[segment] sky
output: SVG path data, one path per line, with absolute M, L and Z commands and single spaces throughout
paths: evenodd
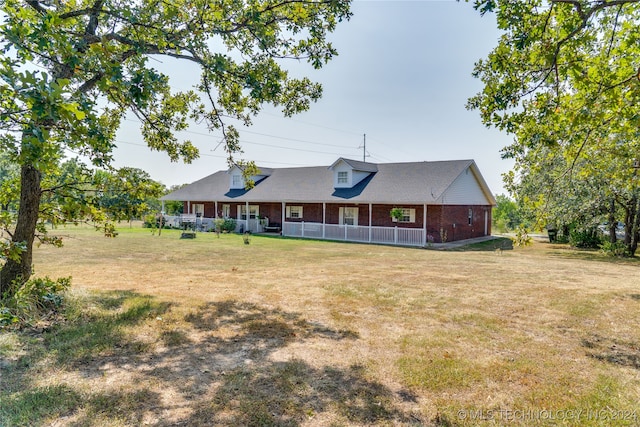
M 513 137 L 482 125 L 478 111 L 465 110 L 466 100 L 482 89 L 481 81 L 472 77 L 474 63 L 486 56 L 496 44 L 500 34 L 491 15 L 480 16 L 468 2 L 451 0 L 393 1 L 355 0 L 352 6 L 353 16 L 350 21 L 342 22 L 329 38 L 340 54 L 318 71 L 307 64 L 292 60 L 288 66 L 295 75 L 305 75 L 323 85 L 323 97 L 306 112 L 285 119 L 280 111 L 269 106 L 246 128 L 240 126 L 240 139 L 244 152 L 240 157 L 265 167 L 328 166 L 341 157 L 377 163 L 474 159 L 493 193 L 504 193 L 501 175 L 512 167 L 512 162 L 501 159 L 500 150 L 511 142 Z M 115 166 L 140 168 L 147 171 L 153 179 L 168 186 L 190 183 L 218 171 L 227 169 L 226 156 L 219 144 L 221 135 L 195 123 L 179 137 L 191 140 L 200 150 L 200 158 L 189 164 L 171 162 L 166 154 L 148 151 L 138 130 L 140 124 L 132 117 L 125 121 L 116 137 Z M 170 76 L 172 88 L 187 90 L 198 81 L 198 71 L 195 66 L 168 59 L 154 60 L 154 67 Z

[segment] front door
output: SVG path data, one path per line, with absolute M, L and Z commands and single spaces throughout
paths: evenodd
M 358 207 L 341 207 L 339 211 L 339 221 L 340 225 L 349 225 L 358 226 Z

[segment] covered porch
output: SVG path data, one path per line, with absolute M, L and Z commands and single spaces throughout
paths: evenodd
M 466 205 L 389 204 L 373 203 L 298 202 L 294 201 L 280 202 L 245 202 L 211 201 L 209 202 L 185 202 L 185 216 L 193 216 L 197 231 L 212 231 L 214 227 L 214 218 L 233 218 L 236 222 L 235 232 L 241 233 L 248 232 L 253 233 L 276 232 L 288 237 L 307 238 L 422 247 L 432 243 L 440 243 L 490 235 L 490 206 Z M 400 209 L 403 214 L 398 218 L 391 218 L 391 209 Z

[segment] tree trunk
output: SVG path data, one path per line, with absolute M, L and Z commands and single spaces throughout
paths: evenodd
M 608 214 L 609 230 L 609 237 L 610 243 L 614 244 L 617 240 L 617 236 L 616 232 L 617 230 L 617 222 L 615 216 L 615 201 L 613 198 L 610 203 L 609 216 Z
M 628 249 L 631 256 L 635 256 L 635 253 L 637 249 L 640 238 L 640 200 L 636 199 L 638 198 L 634 196 L 635 202 L 633 206 L 635 218 L 631 232 L 631 241 Z
M 8 259 L 0 271 L 0 296 L 4 298 L 13 296 L 21 284 L 28 280 L 32 273 L 32 250 L 39 213 L 39 209 L 41 197 L 41 173 L 33 165 L 22 165 L 21 170 L 21 187 L 20 202 L 16 227 L 12 239 L 12 243 L 24 243 L 26 247 L 17 261 Z
M 636 225 L 640 219 L 638 209 L 638 198 L 634 195 L 625 207 L 625 238 L 624 242 L 628 252 L 633 257 L 638 247 L 638 228 Z

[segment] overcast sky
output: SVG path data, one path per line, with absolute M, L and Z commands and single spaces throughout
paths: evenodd
M 512 168 L 512 162 L 500 159 L 500 149 L 510 143 L 512 137 L 481 125 L 478 112 L 465 110 L 466 100 L 481 89 L 481 82 L 471 76 L 474 63 L 487 55 L 496 44 L 499 35 L 493 16 L 480 16 L 468 2 L 451 0 L 392 1 L 355 0 L 352 9 L 354 15 L 350 21 L 341 23 L 330 38 L 340 55 L 320 70 L 292 61 L 291 66 L 296 74 L 302 73 L 323 84 L 323 98 L 306 112 L 287 119 L 279 111 L 269 108 L 255 118 L 253 127 L 240 130 L 245 159 L 266 167 L 327 166 L 340 157 L 362 160 L 366 133 L 366 160 L 376 163 L 465 159 L 475 159 L 493 193 L 503 193 L 501 174 Z M 191 164 L 171 163 L 165 154 L 151 152 L 145 147 L 137 129 L 140 123 L 127 119 L 117 136 L 116 166 L 138 167 L 149 172 L 154 179 L 168 186 L 192 182 L 227 167 L 224 152 L 219 148 L 214 151 L 220 140 L 220 134 L 210 134 L 204 126 L 195 125 L 181 137 L 190 139 L 201 151 L 201 157 Z M 162 59 L 153 66 L 170 74 L 172 88 L 189 89 L 199 78 L 194 66 Z

